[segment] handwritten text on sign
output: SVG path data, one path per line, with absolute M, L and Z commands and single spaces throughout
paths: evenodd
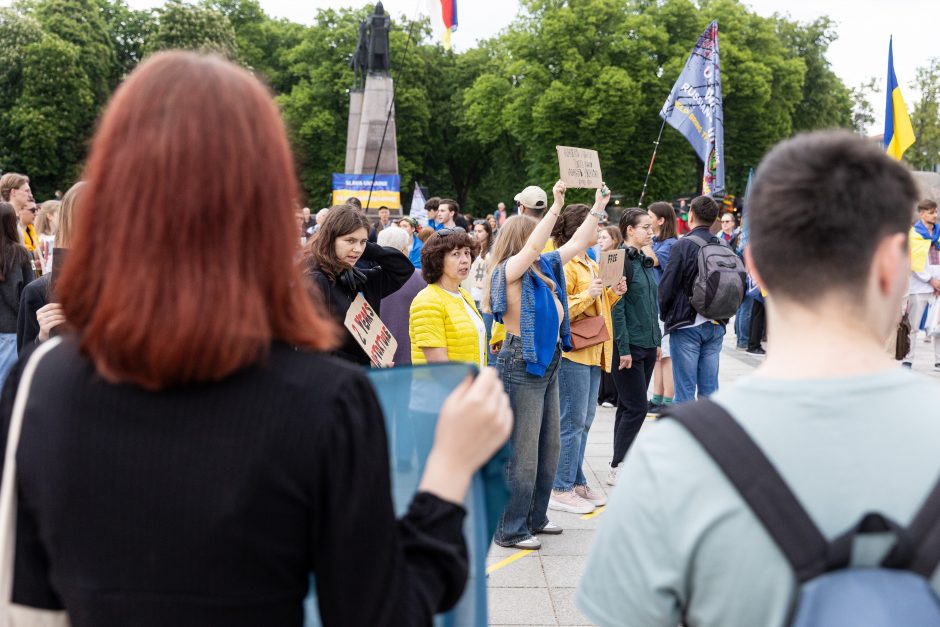
M 560 177 L 568 188 L 600 188 L 602 184 L 602 178 L 597 151 L 574 147 L 556 146 L 560 170 Z
M 603 283 L 607 287 L 611 287 L 617 284 L 623 276 L 626 252 L 624 249 L 617 249 L 600 253 L 600 277 Z
M 373 364 L 379 367 L 391 366 L 394 354 L 397 348 L 397 342 L 373 309 L 360 293 L 349 307 L 344 324 L 369 357 Z

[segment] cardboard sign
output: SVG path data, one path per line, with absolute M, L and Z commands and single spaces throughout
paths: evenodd
M 560 177 L 568 188 L 600 188 L 602 184 L 602 176 L 597 151 L 574 147 L 556 146 L 559 161 Z
M 344 324 L 366 353 L 374 365 L 378 367 L 388 367 L 393 365 L 392 360 L 398 345 L 395 339 L 373 309 L 360 293 L 352 303 L 345 318 Z
M 623 276 L 626 253 L 624 249 L 619 248 L 609 251 L 600 253 L 600 258 L 599 262 L 600 270 L 600 278 L 606 287 L 611 287 L 617 284 Z

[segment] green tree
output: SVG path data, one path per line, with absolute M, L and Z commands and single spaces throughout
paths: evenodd
M 112 74 L 112 86 L 115 86 L 140 63 L 144 56 L 146 43 L 156 27 L 156 20 L 153 12 L 131 9 L 124 0 L 98 0 L 99 7 L 113 45 L 115 54 L 115 64 Z
M 905 157 L 915 170 L 937 170 L 940 165 L 940 57 L 930 59 L 928 64 L 917 69 L 915 81 L 911 86 L 920 94 L 920 98 L 914 106 L 911 115 L 916 140 L 914 145 L 906 152 Z
M 144 50 L 148 53 L 166 49 L 184 49 L 215 53 L 230 59 L 237 59 L 237 48 L 235 32 L 229 19 L 223 14 L 211 8 L 184 3 L 179 0 L 170 0 L 156 11 L 157 25 L 151 36 L 147 39 Z
M 882 91 L 878 80 L 872 76 L 869 80 L 850 90 L 850 98 L 852 102 L 852 126 L 858 134 L 866 135 L 875 121 L 874 109 L 872 105 L 872 99 Z
M 87 131 L 94 119 L 96 110 L 94 89 L 83 65 L 82 54 L 78 47 L 55 36 L 46 34 L 39 41 L 26 45 L 23 51 L 23 88 L 11 109 L 4 111 L 0 124 L 5 140 L 0 147 L 0 162 L 8 169 L 27 173 L 31 178 L 37 198 L 50 194 L 53 189 L 64 187 L 76 179 L 84 153 Z

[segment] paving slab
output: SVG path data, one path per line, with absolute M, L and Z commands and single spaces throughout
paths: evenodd
M 489 624 L 512 625 L 534 625 L 557 626 L 557 622 L 551 596 L 548 588 L 489 588 L 488 593 Z
M 556 617 L 558 624 L 563 626 L 574 625 L 580 626 L 585 625 L 593 625 L 577 608 L 575 602 L 576 588 L 569 588 L 551 588 L 551 595 Z

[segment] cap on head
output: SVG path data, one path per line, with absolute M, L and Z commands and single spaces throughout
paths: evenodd
M 514 200 L 518 202 L 523 206 L 527 208 L 542 210 L 547 209 L 547 196 L 545 191 L 541 188 L 537 186 L 528 186 L 515 196 Z

